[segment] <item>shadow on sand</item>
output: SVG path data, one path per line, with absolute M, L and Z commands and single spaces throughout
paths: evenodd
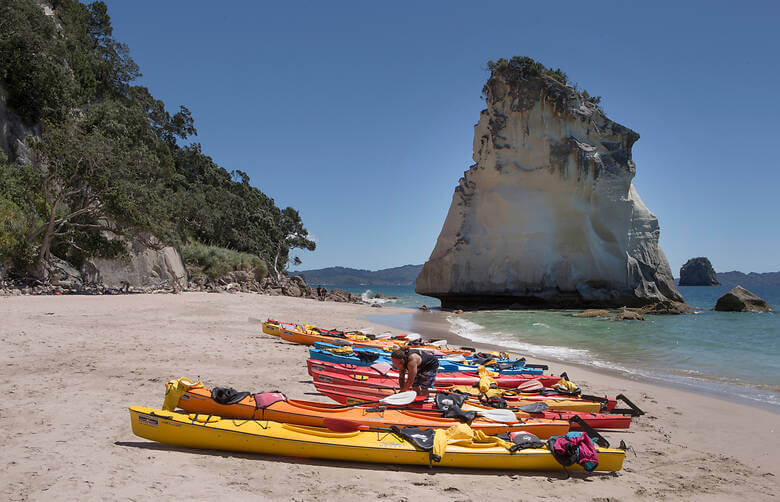
M 565 481 L 571 477 L 585 481 L 591 481 L 598 478 L 615 477 L 618 473 L 606 472 L 598 472 L 588 473 L 580 471 L 545 471 L 539 472 L 531 471 L 487 470 L 432 467 L 409 465 L 369 464 L 331 460 L 320 460 L 308 458 L 284 457 L 249 453 L 218 451 L 180 447 L 153 442 L 135 441 L 115 441 L 116 446 L 135 448 L 154 451 L 178 452 L 196 455 L 246 459 L 260 461 L 300 465 L 336 467 L 352 470 L 384 471 L 403 472 L 433 475 L 440 473 L 446 473 L 464 475 L 484 476 L 489 474 L 494 475 L 545 478 L 550 482 Z

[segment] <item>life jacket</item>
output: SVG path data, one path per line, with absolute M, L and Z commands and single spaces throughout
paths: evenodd
M 570 381 L 566 379 L 562 379 L 552 386 L 552 388 L 562 394 L 571 395 L 577 395 L 581 393 L 580 389 L 575 383 Z
M 434 400 L 436 406 L 442 413 L 444 418 L 454 418 L 466 423 L 471 423 L 476 417 L 476 411 L 464 411 L 461 407 L 467 399 L 467 395 L 452 392 L 440 391 L 435 395 Z
M 554 457 L 562 466 L 566 467 L 578 462 L 586 471 L 591 472 L 598 466 L 598 453 L 591 439 L 585 434 L 581 432 L 571 432 L 563 436 L 554 436 L 547 440 L 547 445 Z

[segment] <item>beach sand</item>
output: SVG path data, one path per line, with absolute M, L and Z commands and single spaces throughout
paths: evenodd
M 158 496 L 181 499 L 338 500 L 578 500 L 594 501 L 637 500 L 779 500 L 780 415 L 761 409 L 547 361 L 554 373 L 564 370 L 591 394 L 625 393 L 647 412 L 627 431 L 604 434 L 616 446 L 622 438 L 631 447 L 621 473 L 605 474 L 522 473 L 452 470 L 358 464 L 182 449 L 146 441 L 131 434 L 127 405 L 162 406 L 165 381 L 183 376 L 203 380 L 207 386 L 228 386 L 247 391 L 281 390 L 291 397 L 318 400 L 305 367 L 307 349 L 261 333 L 260 321 L 269 317 L 290 322 L 307 322 L 330 328 L 384 330 L 388 329 L 364 318 L 381 314 L 409 314 L 408 310 L 245 294 L 188 293 L 173 295 L 0 297 L 0 390 L 1 500 L 145 500 Z M 430 330 L 440 329 L 441 323 L 431 316 Z

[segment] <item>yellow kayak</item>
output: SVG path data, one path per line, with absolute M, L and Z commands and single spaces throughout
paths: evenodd
M 267 334 L 274 336 L 280 336 L 282 327 L 280 322 L 269 319 L 265 322 L 262 322 L 262 331 Z
M 142 438 L 182 447 L 247 452 L 283 456 L 390 464 L 429 465 L 429 453 L 418 449 L 394 433 L 369 431 L 336 432 L 321 428 L 264 421 L 225 419 L 208 415 L 184 414 L 137 406 L 129 407 L 133 433 Z M 449 440 L 439 462 L 433 462 L 437 466 L 488 469 L 557 471 L 563 469 L 547 449 L 526 449 L 511 453 L 504 447 L 492 445 Z M 598 471 L 619 471 L 626 453 L 620 449 L 597 448 L 599 458 Z M 570 470 L 583 470 L 576 464 L 566 468 Z

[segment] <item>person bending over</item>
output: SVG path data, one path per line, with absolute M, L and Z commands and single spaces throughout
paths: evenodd
M 391 354 L 391 360 L 393 365 L 399 372 L 399 386 L 401 392 L 407 391 L 411 388 L 417 392 L 418 396 L 427 396 L 430 388 L 434 386 L 439 364 L 437 358 L 429 352 L 418 350 L 411 350 L 407 347 L 395 349 Z

